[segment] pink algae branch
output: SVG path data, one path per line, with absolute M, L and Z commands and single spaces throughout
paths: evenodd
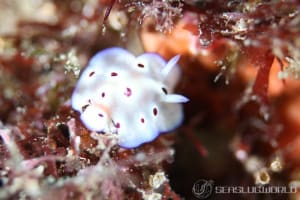
M 262 103 L 267 104 L 268 102 L 268 96 L 269 78 L 270 72 L 274 58 L 274 54 L 273 56 L 268 50 L 267 52 L 265 52 L 263 56 L 260 56 L 256 62 L 257 63 L 259 67 L 256 78 L 253 88 L 253 94 L 254 94 L 261 98 Z
M 16 169 L 14 170 L 22 170 L 22 171 L 26 170 L 30 170 L 34 168 L 40 164 L 46 161 L 55 161 L 62 160 L 63 158 L 59 156 L 52 155 L 40 157 L 29 159 L 24 159 L 17 145 L 12 136 L 12 132 L 8 129 L 0 129 L 0 135 L 10 154 L 12 163 L 10 163 L 12 167 Z
M 103 22 L 104 25 L 107 20 L 113 7 L 115 3 L 115 0 L 110 0 L 110 1 L 109 5 L 105 11 Z

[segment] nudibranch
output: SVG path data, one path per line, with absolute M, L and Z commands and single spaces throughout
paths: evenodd
M 117 134 L 119 145 L 126 148 L 132 148 L 153 140 L 161 133 L 170 131 L 180 125 L 183 119 L 183 112 L 181 103 L 187 102 L 188 98 L 178 94 L 171 94 L 179 78 L 179 68 L 177 64 L 180 56 L 175 56 L 167 62 L 160 56 L 154 53 L 145 53 L 137 57 L 126 50 L 121 48 L 113 47 L 99 52 L 93 56 L 79 78 L 71 99 L 72 108 L 80 113 L 80 117 L 84 125 L 91 131 L 102 133 L 113 133 Z

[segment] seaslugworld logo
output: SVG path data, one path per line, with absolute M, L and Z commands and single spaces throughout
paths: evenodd
M 192 191 L 195 197 L 197 197 L 199 199 L 205 199 L 211 196 L 214 189 L 214 182 L 211 180 L 210 180 L 201 179 L 196 182 L 195 182 L 193 186 Z
M 295 193 L 299 190 L 298 189 L 297 187 L 292 185 L 290 186 L 279 186 L 265 185 L 243 186 L 226 186 L 214 185 L 214 180 L 209 180 L 201 179 L 197 181 L 196 181 L 193 186 L 192 191 L 195 197 L 199 199 L 206 199 L 210 197 L 213 193 L 218 194 L 225 194 L 223 195 L 230 194 L 274 194 Z

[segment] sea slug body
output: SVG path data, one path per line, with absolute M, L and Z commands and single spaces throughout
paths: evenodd
M 117 133 L 119 145 L 126 148 L 132 148 L 153 140 L 161 133 L 169 131 L 180 125 L 183 119 L 182 103 L 187 102 L 187 98 L 181 95 L 175 94 L 171 94 L 179 78 L 179 68 L 177 64 L 180 56 L 175 56 L 168 63 L 156 53 L 145 53 L 136 57 L 126 50 L 121 48 L 114 47 L 101 51 L 92 57 L 88 65 L 79 78 L 71 99 L 72 108 L 80 113 L 80 117 L 85 126 L 92 131 L 107 133 Z

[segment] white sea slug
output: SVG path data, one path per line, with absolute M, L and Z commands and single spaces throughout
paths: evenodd
M 120 146 L 127 148 L 132 148 L 153 140 L 161 133 L 169 131 L 179 126 L 182 121 L 183 117 L 182 105 L 179 103 L 188 102 L 187 98 L 181 95 L 171 93 L 177 82 L 179 77 L 179 68 L 176 64 L 180 56 L 175 56 L 167 63 L 158 54 L 150 53 L 145 53 L 137 57 L 124 49 L 115 47 L 104 50 L 92 57 L 88 65 L 80 76 L 72 96 L 72 108 L 81 113 L 80 117 L 85 126 L 92 131 L 103 133 L 114 133 L 118 135 L 118 141 Z

